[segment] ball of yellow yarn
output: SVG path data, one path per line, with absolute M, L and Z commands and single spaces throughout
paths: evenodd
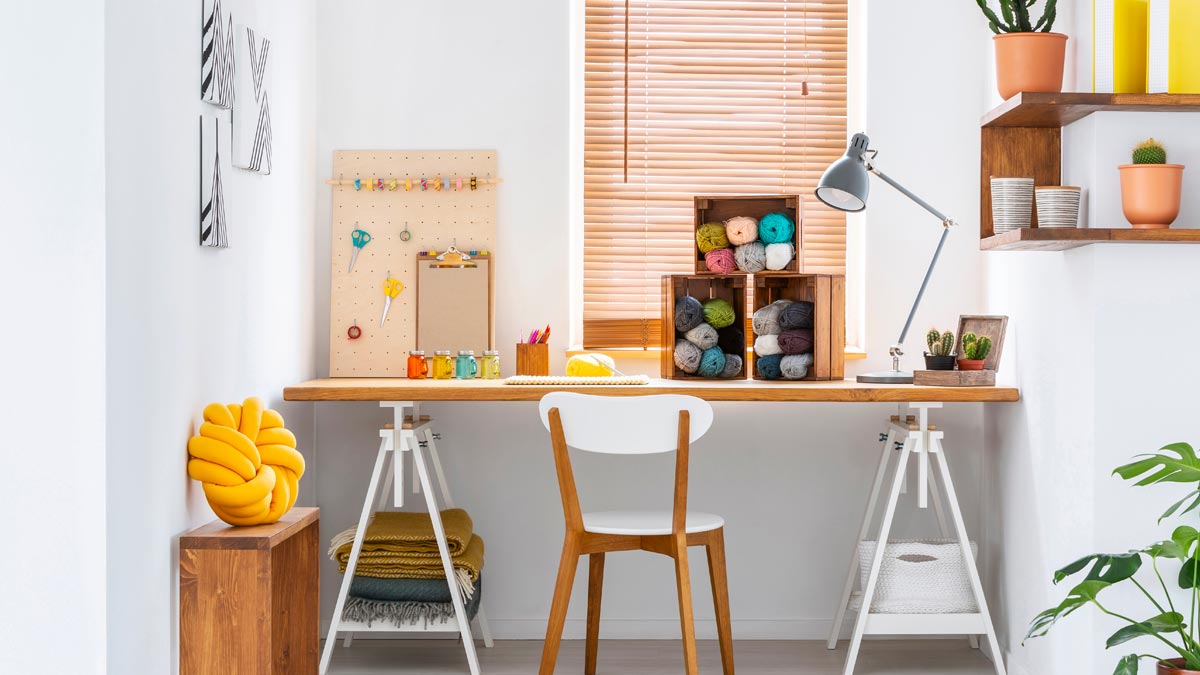
M 696 232 L 696 237 L 697 245 L 701 253 L 705 254 L 713 250 L 728 247 L 729 243 L 724 224 L 719 222 L 711 222 L 701 225 Z
M 204 420 L 197 435 L 188 440 L 188 475 L 201 482 L 210 507 L 219 518 L 230 525 L 249 526 L 275 522 L 295 505 L 298 494 L 298 482 L 305 469 L 304 457 L 296 450 L 296 438 L 285 426 L 280 413 L 265 407 L 261 399 L 252 396 L 240 404 L 210 404 L 204 408 Z
M 569 358 L 566 367 L 566 375 L 574 377 L 611 377 L 615 371 L 615 361 L 607 355 L 587 353 L 574 355 Z

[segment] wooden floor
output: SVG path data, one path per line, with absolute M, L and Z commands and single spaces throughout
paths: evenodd
M 356 640 L 350 649 L 336 648 L 329 675 L 463 674 L 468 672 L 463 650 L 452 640 Z M 988 659 L 968 646 L 966 640 L 865 640 L 855 675 L 987 675 L 994 672 Z M 739 675 L 840 675 L 845 656 L 845 640 L 837 651 L 827 651 L 822 641 L 736 641 L 735 646 L 736 670 Z M 675 675 L 684 671 L 680 642 L 604 640 L 600 642 L 597 675 Z M 484 675 L 529 675 L 536 673 L 541 650 L 541 641 L 497 641 L 495 648 L 479 650 Z M 563 641 L 556 673 L 578 675 L 583 671 L 583 641 Z M 718 675 L 722 673 L 716 641 L 699 642 L 700 673 Z

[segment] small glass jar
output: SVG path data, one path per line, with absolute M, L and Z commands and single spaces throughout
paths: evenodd
M 433 379 L 438 380 L 446 380 L 451 379 L 454 375 L 454 370 L 455 362 L 450 350 L 437 350 L 435 354 L 432 367 Z
M 409 352 L 409 356 L 407 362 L 407 375 L 409 379 L 425 379 L 428 374 L 428 364 L 423 350 L 415 350 Z
M 478 375 L 478 363 L 474 355 L 474 350 L 459 350 L 456 362 L 455 375 L 460 380 L 473 379 Z
M 482 379 L 494 380 L 500 378 L 500 361 L 499 352 L 495 350 L 485 350 L 483 355 L 479 360 L 479 365 L 480 375 Z

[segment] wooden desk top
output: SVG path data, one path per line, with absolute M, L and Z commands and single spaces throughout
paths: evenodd
M 319 517 L 319 509 L 311 507 L 294 507 L 280 518 L 276 523 L 243 527 L 235 527 L 216 520 L 180 536 L 180 549 L 270 549 L 317 521 Z
M 649 385 L 565 386 L 506 385 L 503 380 L 409 380 L 405 378 L 328 378 L 313 380 L 284 388 L 284 400 L 293 401 L 537 401 L 547 394 L 556 391 L 570 391 L 594 395 L 631 396 L 659 394 L 686 394 L 713 401 L 778 402 L 1015 402 L 1019 400 L 1019 390 L 1014 387 L 947 387 L 900 385 L 859 384 L 852 380 L 791 382 L 671 380 L 653 379 Z

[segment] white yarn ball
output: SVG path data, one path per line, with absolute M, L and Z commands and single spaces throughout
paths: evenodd
M 782 242 L 767 245 L 765 249 L 765 265 L 767 270 L 784 270 L 794 257 L 794 249 L 792 243 Z
M 781 354 L 782 350 L 778 341 L 778 335 L 770 334 L 757 336 L 754 345 L 755 354 L 761 357 Z

